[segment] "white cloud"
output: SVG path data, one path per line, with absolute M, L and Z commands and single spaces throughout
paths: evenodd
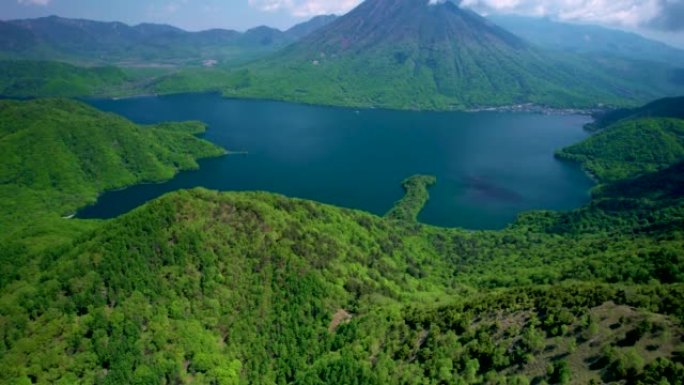
M 52 0 L 18 0 L 19 5 L 20 4 L 29 5 L 37 5 L 44 6 L 48 5 L 51 1 Z
M 484 13 L 513 13 L 531 16 L 544 16 L 564 21 L 585 22 L 633 28 L 649 24 L 663 13 L 668 2 L 677 0 L 463 0 L 462 5 Z
M 297 17 L 309 17 L 318 15 L 335 13 L 336 14 L 341 14 L 345 13 L 353 8 L 361 2 L 361 0 L 248 0 L 250 5 L 261 10 L 270 12 L 281 11 L 285 11 Z

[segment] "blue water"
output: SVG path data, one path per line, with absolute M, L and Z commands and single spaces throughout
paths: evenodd
M 171 181 L 161 184 L 138 185 L 124 190 L 104 193 L 96 204 L 79 212 L 78 216 L 84 218 L 108 218 L 117 216 L 167 192 L 200 186 L 223 191 L 263 190 L 363 210 L 382 215 L 404 194 L 399 184 L 405 178 L 419 173 L 436 175 L 439 181 L 431 190 L 431 199 L 419 217 L 420 221 L 434 225 L 475 229 L 495 229 L 504 227 L 523 211 L 534 209 L 570 210 L 587 202 L 592 181 L 576 165 L 556 160 L 553 155 L 555 150 L 580 141 L 587 136 L 582 127 L 589 119 L 582 116 L 484 112 L 478 113 L 359 110 L 312 106 L 266 101 L 231 100 L 208 94 L 88 101 L 95 107 L 120 114 L 138 123 L 187 120 L 200 120 L 209 124 L 205 138 L 230 150 L 248 153 L 200 161 L 200 170 L 181 173 Z

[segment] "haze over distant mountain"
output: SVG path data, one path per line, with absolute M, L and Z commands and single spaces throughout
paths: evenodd
M 528 102 L 564 106 L 589 106 L 601 103 L 627 103 L 651 98 L 653 92 L 637 82 L 633 83 L 599 69 L 594 63 L 578 57 L 545 52 L 470 10 L 461 8 L 451 1 L 434 3 L 428 0 L 367 0 L 349 13 L 287 48 L 276 56 L 250 67 L 253 72 L 247 82 L 249 86 L 231 91 L 238 96 L 272 97 L 316 103 L 407 108 L 455 108 L 500 105 Z
M 125 64 L 132 62 L 144 62 L 148 64 L 157 61 L 176 64 L 197 63 L 203 59 L 214 59 L 222 61 L 230 61 L 253 58 L 261 54 L 275 51 L 303 37 L 334 20 L 334 16 L 326 16 L 318 17 L 284 31 L 264 26 L 254 28 L 242 33 L 233 30 L 215 29 L 197 32 L 189 32 L 172 26 L 148 23 L 131 26 L 117 22 L 101 22 L 52 16 L 43 18 L 0 22 L 0 57 L 16 59 L 63 60 L 82 63 L 104 63 L 119 62 Z
M 678 49 L 657 41 L 651 40 L 634 33 L 615 30 L 593 25 L 583 25 L 558 22 L 546 19 L 507 15 L 493 15 L 489 18 L 498 24 L 530 42 L 543 48 L 571 52 L 604 54 L 631 59 L 655 61 L 671 64 L 684 65 L 684 50 Z
M 298 24 L 287 30 L 287 34 L 292 38 L 296 39 L 300 39 L 314 32 L 319 29 L 324 27 L 336 20 L 339 17 L 336 15 L 321 15 L 317 16 L 306 22 Z

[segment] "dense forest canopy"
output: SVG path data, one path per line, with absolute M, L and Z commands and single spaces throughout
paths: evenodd
M 571 212 L 527 212 L 503 231 L 472 231 L 438 228 L 417 223 L 416 216 L 427 199 L 433 177 L 419 176 L 405 180 L 406 197 L 385 217 L 267 193 L 221 193 L 200 189 L 170 193 L 112 221 L 90 221 L 60 218 L 93 200 L 102 190 L 171 177 L 176 170 L 195 166 L 197 157 L 222 155 L 224 151 L 193 136 L 204 128 L 199 122 L 140 126 L 72 100 L 1 101 L 0 146 L 5 147 L 0 165 L 3 229 L 0 247 L 0 384 L 183 384 L 465 384 L 592 383 L 609 382 L 681 384 L 684 377 L 684 254 L 684 193 L 681 146 L 682 121 L 674 118 L 629 118 L 558 154 L 578 161 L 599 180 L 591 204 Z
M 219 29 L 190 32 L 168 25 L 104 22 L 56 17 L 0 21 L 0 384 L 269 385 L 657 384 L 684 385 L 684 97 L 661 98 L 684 94 L 684 51 L 618 31 L 582 25 L 504 17 L 499 19 L 522 38 L 453 1 L 405 0 L 366 0 L 344 16 L 321 16 L 284 31 L 262 26 L 242 32 Z M 180 171 L 198 168 L 200 158 L 228 156 L 228 151 L 201 138 L 206 123 L 190 121 L 141 125 L 70 98 L 110 98 L 208 92 L 229 96 L 351 107 L 426 110 L 577 112 L 595 113 L 588 140 L 556 151 L 557 159 L 577 163 L 596 181 L 589 203 L 573 211 L 528 211 L 500 232 L 431 227 L 417 221 L 438 178 L 430 175 L 402 175 L 405 194 L 384 216 L 263 192 L 218 192 L 200 188 L 172 192 L 111 220 L 83 220 L 73 215 L 107 191 L 169 180 Z

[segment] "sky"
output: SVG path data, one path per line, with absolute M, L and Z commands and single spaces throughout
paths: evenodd
M 51 15 L 109 21 L 120 21 L 130 24 L 149 22 L 170 24 L 189 30 L 220 28 L 242 30 L 262 25 L 285 29 L 318 14 L 343 14 L 359 4 L 362 0 L 0 0 L 0 19 L 32 18 Z M 595 24 L 632 31 L 684 48 L 684 0 L 429 0 L 433 2 L 455 1 L 482 14 L 507 13 L 531 16 L 540 16 L 562 21 Z

